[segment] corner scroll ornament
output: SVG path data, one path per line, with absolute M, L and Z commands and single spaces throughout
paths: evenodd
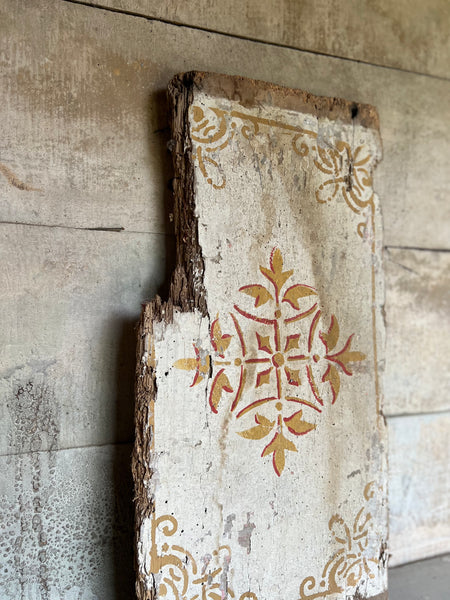
M 352 524 L 348 524 L 339 514 L 335 514 L 329 521 L 328 528 L 333 538 L 339 545 L 338 549 L 324 567 L 319 583 L 313 576 L 305 577 L 300 586 L 300 600 L 323 600 L 335 594 L 348 593 L 355 593 L 358 587 L 375 578 L 380 562 L 380 557 L 374 556 L 367 558 L 367 550 L 371 533 L 372 517 L 368 505 L 378 489 L 375 482 L 371 482 L 364 488 L 364 497 L 365 503 L 356 516 Z
M 150 561 L 147 574 L 153 576 L 157 592 L 156 597 L 171 600 L 222 600 L 226 598 L 241 600 L 259 600 L 253 591 L 243 592 L 238 599 L 232 588 L 228 585 L 227 574 L 231 564 L 231 548 L 227 545 L 222 545 L 210 554 L 206 554 L 199 565 L 190 551 L 177 544 L 170 544 L 169 538 L 178 532 L 178 521 L 173 515 L 166 515 L 157 517 L 153 514 L 151 522 L 151 538 Z M 364 488 L 364 503 L 356 515 L 352 523 L 347 523 L 338 513 L 332 516 L 328 524 L 328 529 L 338 548 L 326 564 L 318 582 L 313 575 L 302 579 L 299 590 L 299 600 L 325 600 L 331 596 L 344 592 L 353 594 L 362 586 L 370 580 L 374 580 L 381 561 L 380 557 L 368 555 L 370 538 L 374 535 L 373 526 L 373 518 L 368 505 L 379 488 L 373 480 Z M 159 540 L 158 531 L 163 535 L 163 543 Z
M 280 121 L 258 117 L 237 110 L 227 111 L 214 107 L 194 105 L 191 109 L 192 124 L 191 131 L 194 158 L 198 163 L 201 174 L 214 189 L 223 189 L 226 185 L 226 176 L 218 160 L 219 153 L 227 147 L 235 136 L 240 133 L 247 140 L 273 129 L 279 129 L 290 136 L 290 143 L 294 153 L 303 159 L 309 156 L 321 179 L 315 193 L 316 202 L 325 204 L 342 197 L 349 208 L 357 215 L 362 215 L 368 208 L 372 217 L 375 211 L 372 172 L 375 162 L 366 145 L 360 145 L 353 149 L 347 142 L 338 141 L 334 144 L 320 145 L 317 132 Z M 366 234 L 367 223 L 363 221 L 357 225 L 358 235 L 363 238 Z
M 210 339 L 213 352 L 208 353 L 194 345 L 195 357 L 178 359 L 174 364 L 176 368 L 195 372 L 191 387 L 201 383 L 212 371 L 212 383 L 209 395 L 209 404 L 213 413 L 218 413 L 225 399 L 229 398 L 229 409 L 237 420 L 253 415 L 253 425 L 237 433 L 245 439 L 257 441 L 267 438 L 261 457 L 271 456 L 275 474 L 280 477 L 285 467 L 287 452 L 296 452 L 299 439 L 316 429 L 319 416 L 338 400 L 342 376 L 352 376 L 354 364 L 364 360 L 366 355 L 352 349 L 353 334 L 340 344 L 340 328 L 336 316 L 332 315 L 327 326 L 318 303 L 317 291 L 311 286 L 290 282 L 295 270 L 285 270 L 281 251 L 276 247 L 271 254 L 268 267 L 260 266 L 260 272 L 266 282 L 241 286 L 239 291 L 250 299 L 253 308 L 247 309 L 235 304 L 229 316 L 235 332 L 223 333 L 218 314 L 210 327 Z M 306 324 L 302 332 L 299 327 L 302 321 Z
M 153 514 L 151 524 L 151 540 L 150 563 L 147 575 L 153 575 L 157 591 L 156 597 L 171 600 L 221 600 L 225 598 L 236 599 L 236 595 L 228 584 L 227 573 L 231 560 L 231 548 L 226 545 L 221 546 L 211 554 L 204 556 L 202 566 L 198 565 L 191 552 L 178 545 L 169 543 L 167 539 L 176 534 L 178 527 L 178 520 L 169 514 L 157 517 Z M 239 600 L 259 600 L 253 592 L 247 591 L 239 596 Z M 156 538 L 159 529 L 167 541 L 159 545 Z

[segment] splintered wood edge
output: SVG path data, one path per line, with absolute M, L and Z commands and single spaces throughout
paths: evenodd
M 156 398 L 157 391 L 154 371 L 151 363 L 152 357 L 151 341 L 154 323 L 164 321 L 170 324 L 173 320 L 174 311 L 185 312 L 197 310 L 202 316 L 207 316 L 206 296 L 203 282 L 204 262 L 198 240 L 198 227 L 194 203 L 194 169 L 191 157 L 191 142 L 189 132 L 188 110 L 192 101 L 194 81 L 190 74 L 176 76 L 170 84 L 168 90 L 172 137 L 172 152 L 175 177 L 173 185 L 174 195 L 174 204 L 173 208 L 176 242 L 176 267 L 171 279 L 169 298 L 163 302 L 159 296 L 143 306 L 138 331 L 135 385 L 135 441 L 132 459 L 132 470 L 135 492 L 135 546 L 136 592 L 139 600 L 153 600 L 156 596 L 156 590 L 148 588 L 143 573 L 139 570 L 137 551 L 141 526 L 145 518 L 151 515 L 154 509 L 154 502 L 150 487 L 152 472 L 150 460 L 153 443 L 153 402 Z
M 154 501 L 150 486 L 152 471 L 150 464 L 153 440 L 153 403 L 157 394 L 155 375 L 151 362 L 151 341 L 154 323 L 164 321 L 171 324 L 175 312 L 187 312 L 198 311 L 202 316 L 209 317 L 203 280 L 204 262 L 198 238 L 198 224 L 195 212 L 194 183 L 194 169 L 191 151 L 188 112 L 193 99 L 193 90 L 197 88 L 212 96 L 238 101 L 245 108 L 266 105 L 299 112 L 309 113 L 346 123 L 353 123 L 376 130 L 378 139 L 379 123 L 377 111 L 374 107 L 337 98 L 319 97 L 304 91 L 281 87 L 270 83 L 245 78 L 202 72 L 189 72 L 174 76 L 168 88 L 172 137 L 172 152 L 174 168 L 174 204 L 173 208 L 176 243 L 176 266 L 171 279 L 169 297 L 165 302 L 158 296 L 150 302 L 143 305 L 138 331 L 135 385 L 135 441 L 132 459 L 132 469 L 135 491 L 135 546 L 136 592 L 139 600 L 156 600 L 156 589 L 148 589 L 143 573 L 139 569 L 137 551 L 142 522 L 154 512 Z M 384 600 L 387 596 L 381 595 L 372 600 Z

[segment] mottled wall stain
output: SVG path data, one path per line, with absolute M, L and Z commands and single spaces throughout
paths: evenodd
M 49 388 L 43 383 L 36 383 L 30 380 L 21 385 L 17 385 L 13 396 L 7 403 L 12 425 L 9 435 L 9 444 L 13 452 L 21 453 L 26 452 L 38 452 L 43 449 L 56 450 L 58 446 L 59 433 L 57 408 L 58 404 Z
M 116 450 L 110 447 L 99 449 L 90 448 L 24 453 L 8 457 L 0 457 L 0 470 L 8 481 L 14 480 L 14 489 L 0 489 L 0 561 L 1 565 L 0 584 L 0 599 L 5 600 L 38 600 L 122 598 L 132 598 L 133 579 L 131 562 L 132 524 L 131 498 L 123 491 L 131 488 L 129 467 L 131 447 L 123 446 Z

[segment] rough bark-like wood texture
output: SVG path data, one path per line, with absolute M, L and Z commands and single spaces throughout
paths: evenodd
M 261 82 L 206 73 L 188 73 L 174 79 L 170 86 L 175 174 L 174 218 L 177 242 L 177 261 L 168 302 L 157 299 L 143 308 L 137 356 L 136 442 L 133 465 L 136 488 L 137 593 L 140 600 L 202 594 L 266 600 L 282 589 L 285 597 L 306 600 L 332 594 L 337 599 L 386 598 L 386 511 L 385 426 L 381 410 L 382 319 L 381 224 L 378 202 L 371 185 L 373 170 L 380 157 L 377 114 L 372 107 L 337 99 L 323 98 Z M 235 297 L 238 290 L 252 300 Z
M 97 0 L 92 4 L 124 10 L 151 17 L 235 35 L 293 47 L 305 50 L 440 76 L 448 78 L 448 65 L 450 61 L 450 47 L 448 33 L 450 26 L 450 12 L 447 0 L 429 0 L 425 3 L 407 0 L 381 0 L 375 3 L 368 0 L 347 0 L 339 2 L 318 2 L 314 0 L 213 0 L 206 3 L 202 0 L 192 0 L 188 3 L 183 0 Z

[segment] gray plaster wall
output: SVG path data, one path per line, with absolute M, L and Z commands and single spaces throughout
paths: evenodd
M 117 0 L 90 2 L 66 0 L 0 0 L 0 596 L 0 600 L 126 600 L 133 597 L 133 494 L 130 471 L 133 430 L 135 331 L 141 303 L 165 291 L 174 256 L 170 213 L 171 164 L 165 90 L 174 74 L 189 70 L 207 70 L 262 79 L 319 94 L 374 104 L 380 113 L 384 158 L 377 171 L 375 187 L 382 201 L 385 231 L 387 358 L 385 380 L 385 408 L 390 430 L 390 523 L 392 564 L 400 564 L 450 551 L 450 402 L 449 398 L 450 348 L 449 290 L 450 276 L 450 140 L 450 84 L 445 69 L 450 53 L 448 38 L 450 16 L 446 0 L 423 3 L 362 2 L 357 10 L 352 2 L 324 4 L 290 0 L 260 2 Z

